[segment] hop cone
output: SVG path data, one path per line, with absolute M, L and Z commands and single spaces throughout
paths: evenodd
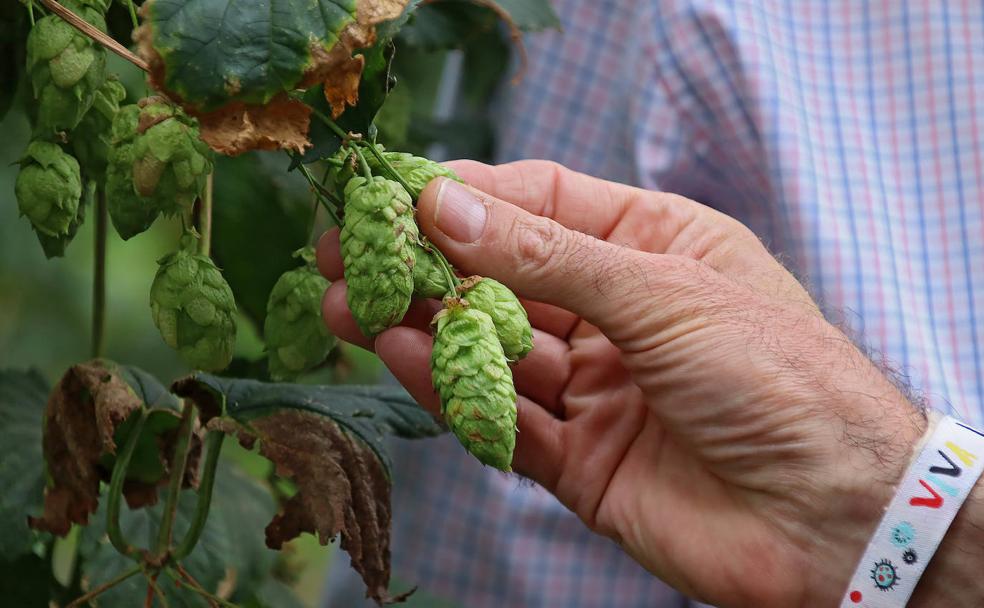
M 111 134 L 111 145 L 107 159 L 106 178 L 105 184 L 108 210 L 113 223 L 120 236 L 126 240 L 147 230 L 160 214 L 159 210 L 144 199 L 134 190 L 132 178 L 133 154 L 133 142 L 137 135 L 140 111 L 138 105 L 127 105 L 120 108 L 112 121 Z
M 126 90 L 116 77 L 109 77 L 96 93 L 92 106 L 71 134 L 72 147 L 83 171 L 90 177 L 99 178 L 105 174 L 112 141 L 112 123 L 120 108 L 120 103 L 126 96 Z
M 433 383 L 441 399 L 443 415 L 450 428 L 464 447 L 482 463 L 504 471 L 510 471 L 515 442 L 517 413 L 516 394 L 511 374 L 501 346 L 496 338 L 492 319 L 485 313 L 453 299 L 444 310 L 435 317 L 436 331 L 431 362 Z
M 480 277 L 472 277 L 465 280 L 459 288 L 462 298 L 466 300 L 471 308 L 484 312 L 491 317 L 499 340 L 507 359 L 512 362 L 518 361 L 526 356 L 533 348 L 532 330 L 526 311 L 513 292 L 506 286 L 492 279 Z
M 106 53 L 103 48 L 56 15 L 49 15 L 37 21 L 27 39 L 27 67 L 36 100 L 36 127 L 38 132 L 44 134 L 73 129 L 81 120 L 93 103 L 97 91 L 105 80 Z M 102 6 L 97 2 L 80 3 L 67 0 L 65 5 L 86 21 L 102 31 L 107 29 L 102 13 L 92 6 Z
M 53 236 L 39 232 L 35 233 L 47 258 L 63 257 L 68 245 L 75 237 L 80 227 L 84 223 L 86 208 L 95 201 L 97 183 L 91 180 L 84 183 L 77 214 L 70 223 L 67 233 L 57 236 Z
M 461 182 L 463 181 L 453 170 L 433 161 L 407 153 L 395 152 L 382 152 L 383 156 L 407 184 L 410 188 L 410 193 L 415 201 L 430 181 L 438 177 L 446 177 Z M 373 154 L 366 154 L 367 161 L 374 172 L 382 172 L 382 167 Z
M 56 238 L 67 236 L 78 216 L 82 187 L 79 165 L 75 158 L 65 152 L 56 144 L 36 139 L 29 144 L 15 184 L 15 191 L 20 213 L 28 218 L 38 234 Z
M 413 270 L 414 296 L 422 298 L 443 298 L 448 292 L 448 284 L 444 273 L 432 253 L 421 246 L 416 246 L 415 263 Z
M 141 101 L 138 127 L 132 150 L 133 157 L 132 174 L 134 191 L 167 216 L 176 215 L 191 208 L 194 202 L 204 191 L 207 176 L 212 167 L 211 152 L 205 143 L 200 140 L 197 122 L 178 108 L 159 98 L 148 98 Z
M 404 189 L 397 183 L 378 177 L 369 182 L 360 176 L 351 180 L 345 190 L 345 222 L 340 235 L 341 250 L 348 289 L 348 305 L 357 323 L 364 334 L 371 337 L 400 322 L 408 309 L 414 288 L 413 271 L 418 230 L 413 214 L 412 201 Z
M 236 307 L 232 291 L 220 272 L 208 257 L 181 250 L 166 256 L 159 261 L 159 268 L 151 288 L 150 304 L 154 322 L 166 343 L 178 351 L 186 362 L 195 368 L 208 371 L 218 371 L 226 368 L 232 359 L 236 333 Z
M 321 310 L 322 298 L 329 285 L 309 261 L 305 266 L 284 273 L 274 286 L 269 297 L 264 327 L 264 332 L 269 354 L 269 370 L 273 380 L 290 380 L 323 362 L 335 344 L 335 339 L 328 331 L 322 319 Z M 305 250 L 300 256 L 313 261 L 313 250 Z

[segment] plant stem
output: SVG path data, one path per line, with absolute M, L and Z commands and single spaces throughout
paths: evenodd
M 106 199 L 104 189 L 99 187 L 96 198 L 96 218 L 92 305 L 91 352 L 91 358 L 96 359 L 102 357 L 104 346 L 106 299 L 106 265 L 108 218 Z
M 194 591 L 206 599 L 211 604 L 221 606 L 225 608 L 238 608 L 235 604 L 224 599 L 206 590 L 184 567 L 179 564 L 175 564 L 175 569 L 179 573 L 176 575 L 169 570 L 170 575 L 177 580 L 182 580 Z
M 429 249 L 434 255 L 442 269 L 450 289 L 450 293 L 455 294 L 461 282 L 454 273 L 453 267 L 440 250 L 436 247 L 430 246 Z
M 225 435 L 222 431 L 210 431 L 206 439 L 207 453 L 202 476 L 199 486 L 196 507 L 192 522 L 182 541 L 171 553 L 172 559 L 180 560 L 190 554 L 197 544 L 203 530 L 209 514 L 217 466 Z
M 337 212 L 344 205 L 330 191 L 317 181 L 306 166 L 302 164 L 299 167 L 302 174 L 309 183 L 319 203 L 323 205 L 337 226 L 342 226 L 342 221 Z
M 141 566 L 136 566 L 125 571 L 113 579 L 97 587 L 84 595 L 77 598 L 67 605 L 66 608 L 74 608 L 82 606 L 98 596 L 123 582 L 141 572 Z
M 122 496 L 122 490 L 131 459 L 146 419 L 146 412 L 141 410 L 122 449 L 118 454 L 112 473 L 108 495 L 107 512 L 107 534 L 112 545 L 120 553 L 134 558 L 136 551 L 126 540 L 122 532 L 119 519 Z
M 206 257 L 210 256 L 211 243 L 213 200 L 214 178 L 214 169 L 207 177 L 205 192 L 200 204 L 198 222 L 198 229 L 201 236 L 199 252 Z
M 68 9 L 54 0 L 40 0 L 45 7 L 87 36 L 111 51 L 130 62 L 147 73 L 151 70 L 149 64 L 109 36 L 88 23 Z
M 134 29 L 139 28 L 139 22 L 137 17 L 135 8 L 133 0 L 127 0 L 127 3 L 132 23 Z
M 160 601 L 162 608 L 169 608 L 169 604 L 163 591 L 157 583 L 157 579 L 159 575 L 159 571 L 151 573 L 144 569 L 144 574 L 148 582 L 148 588 L 153 590 Z
M 34 11 L 33 0 L 30 0 L 27 6 L 29 14 L 29 18 L 32 28 L 35 26 L 35 20 Z
M 324 123 L 336 135 L 341 138 L 344 142 L 350 138 L 350 134 L 345 132 L 335 121 L 317 109 L 312 107 L 312 113 Z
M 163 560 L 170 549 L 174 520 L 183 483 L 188 456 L 190 449 L 196 415 L 194 404 L 189 400 L 184 403 L 177 441 L 170 463 L 172 467 L 168 493 L 158 534 L 156 550 L 158 558 Z
M 371 169 L 365 157 L 361 151 L 358 147 L 354 146 L 351 148 L 356 155 L 358 159 L 365 178 L 371 182 L 373 178 Z

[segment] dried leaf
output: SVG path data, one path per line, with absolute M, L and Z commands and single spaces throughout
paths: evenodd
M 100 481 L 108 481 L 111 470 L 104 465 L 116 454 L 119 432 L 131 414 L 145 407 L 145 400 L 127 380 L 145 377 L 106 361 L 96 360 L 69 369 L 50 395 L 45 414 L 43 445 L 49 482 L 45 490 L 44 514 L 38 518 L 30 518 L 29 523 L 33 528 L 64 536 L 73 523 L 87 525 L 89 515 L 97 509 Z M 128 480 L 124 489 L 128 503 L 132 506 L 143 506 L 156 500 L 152 489 L 155 485 L 142 480 Z M 189 457 L 189 464 L 185 479 L 186 485 L 197 485 L 197 472 L 201 443 L 197 442 Z M 162 433 L 160 437 L 160 469 L 167 472 L 167 458 L 161 454 L 170 454 L 174 434 Z M 154 415 L 170 418 L 177 414 L 171 410 L 154 410 Z M 145 438 L 140 438 L 154 444 L 159 437 L 149 435 Z
M 249 150 L 268 150 L 285 149 L 303 153 L 310 144 L 307 137 L 310 121 L 311 108 L 299 101 L 290 99 L 285 95 L 280 95 L 264 106 L 233 102 L 215 111 L 203 114 L 192 113 L 199 119 L 201 137 L 214 151 L 233 157 Z

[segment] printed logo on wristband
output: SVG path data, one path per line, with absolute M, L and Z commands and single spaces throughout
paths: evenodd
M 984 433 L 945 416 L 938 423 L 932 435 L 907 471 L 895 495 L 860 561 L 841 604 L 841 608 L 891 608 L 904 607 L 960 508 L 984 470 Z

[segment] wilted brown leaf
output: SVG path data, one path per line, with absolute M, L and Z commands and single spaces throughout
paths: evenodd
M 297 486 L 297 493 L 283 504 L 281 510 L 266 528 L 267 545 L 276 550 L 303 532 L 317 534 L 322 544 L 327 544 L 340 534 L 342 548 L 348 552 L 352 565 L 361 575 L 367 587 L 367 595 L 380 603 L 400 602 L 405 596 L 389 596 L 387 592 L 390 574 L 390 483 L 380 462 L 369 447 L 353 438 L 328 419 L 298 410 L 282 410 L 249 422 L 250 429 L 238 428 L 240 442 L 249 447 L 258 439 L 260 453 L 275 464 L 277 475 L 291 480 Z
M 44 514 L 38 518 L 30 518 L 29 522 L 32 527 L 59 535 L 66 534 L 73 523 L 85 524 L 98 505 L 100 481 L 107 481 L 111 472 L 99 465 L 104 454 L 116 454 L 115 432 L 131 414 L 144 407 L 142 400 L 122 377 L 114 364 L 97 360 L 71 367 L 53 390 L 46 407 L 43 445 L 49 481 L 45 491 Z M 145 483 L 128 481 L 123 491 L 132 508 L 156 502 L 156 493 Z M 201 451 L 200 441 L 190 455 L 185 484 L 197 484 L 198 459 Z M 162 452 L 169 455 L 173 437 L 163 437 Z M 168 462 L 165 456 L 162 461 L 166 467 Z
M 234 156 L 250 150 L 268 150 L 285 149 L 303 153 L 310 144 L 307 138 L 312 108 L 301 102 L 280 94 L 265 106 L 249 105 L 238 102 L 231 103 L 213 112 L 198 114 L 192 112 L 199 120 L 201 138 L 215 151 L 225 155 Z

